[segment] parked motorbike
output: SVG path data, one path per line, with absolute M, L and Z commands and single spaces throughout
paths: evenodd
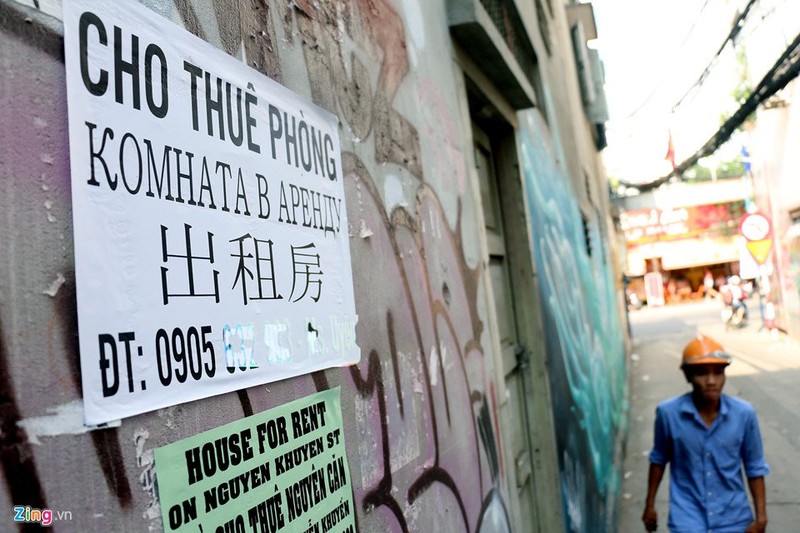
M 743 304 L 736 306 L 727 303 L 723 308 L 722 313 L 722 319 L 726 329 L 738 328 L 742 328 L 747 325 L 748 315 L 747 307 Z
M 725 325 L 726 329 L 735 328 L 742 328 L 747 325 L 748 313 L 747 307 L 744 301 L 748 294 L 742 287 L 740 277 L 735 275 L 728 278 L 727 283 L 720 288 L 719 293 L 720 298 L 723 304 L 722 319 Z
M 643 307 L 644 303 L 639 297 L 635 291 L 630 291 L 627 296 L 629 309 L 633 310 L 637 310 Z

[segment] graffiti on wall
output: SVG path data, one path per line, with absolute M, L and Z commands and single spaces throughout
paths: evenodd
M 4 411 L 0 453 L 8 501 L 38 507 L 71 508 L 75 530 L 149 527 L 158 530 L 160 516 L 151 450 L 161 445 L 316 391 L 341 385 L 353 481 L 360 530 L 418 531 L 422 530 L 509 531 L 502 452 L 492 362 L 479 341 L 485 329 L 478 312 L 480 267 L 470 267 L 464 257 L 461 201 L 453 227 L 435 191 L 426 185 L 421 161 L 419 135 L 413 123 L 394 108 L 395 94 L 409 71 L 403 22 L 388 0 L 362 0 L 344 5 L 338 2 L 218 0 L 208 3 L 213 9 L 213 25 L 206 18 L 208 5 L 176 0 L 161 11 L 179 13 L 184 26 L 277 80 L 282 79 L 278 48 L 286 44 L 302 49 L 313 101 L 340 116 L 358 148 L 343 154 L 357 307 L 359 313 L 358 336 L 363 355 L 359 366 L 331 370 L 137 416 L 118 427 L 84 433 L 68 426 L 62 406 L 75 404 L 81 396 L 72 252 L 63 67 L 59 43 L 48 49 L 25 35 L 3 55 L 3 67 L 20 74 L 4 78 L 8 94 L 29 94 L 27 87 L 38 86 L 38 93 L 14 106 L 3 100 L 3 122 L 21 125 L 7 150 L 16 155 L 3 170 L 19 177 L 4 194 L 25 198 L 13 212 L 24 223 L 11 234 L 34 256 L 10 254 L 10 277 L 2 277 L 7 306 L 0 307 L 0 388 Z M 386 212 L 376 180 L 383 163 L 399 165 L 418 185 L 410 205 Z M 41 299 L 31 298 L 27 288 L 29 264 L 37 264 L 36 277 L 61 280 L 55 287 L 45 282 Z M 30 349 L 48 360 L 47 370 L 34 372 L 24 363 Z M 52 411 L 49 426 L 38 441 L 31 419 Z M 47 262 L 37 261 L 36 253 L 46 256 L 63 243 L 64 253 Z M 20 323 L 36 323 L 33 345 Z M 59 230 L 27 233 L 49 225 Z M 76 482 L 87 488 L 79 493 L 73 489 Z M 45 204 L 45 223 L 37 218 Z M 449 156 L 464 158 L 454 149 Z
M 411 175 L 424 181 L 417 129 L 390 104 L 409 69 L 405 32 L 402 19 L 387 0 L 362 0 L 344 6 L 337 2 L 295 3 L 295 19 L 304 47 L 314 101 L 338 113 L 358 142 L 374 138 L 374 159 L 365 161 L 354 152 L 344 153 L 349 215 L 360 238 L 351 240 L 353 270 L 360 282 L 356 284 L 356 302 L 360 317 L 358 335 L 365 361 L 348 369 L 355 392 L 355 432 L 358 436 L 362 485 L 356 489 L 356 502 L 362 502 L 363 521 L 372 523 L 366 529 L 390 526 L 394 531 L 413 531 L 432 523 L 475 532 L 487 524 L 507 524 L 506 510 L 497 490 L 500 472 L 495 405 L 490 391 L 492 383 L 479 339 L 483 328 L 477 309 L 479 270 L 468 267 L 464 259 L 459 216 L 455 229 L 448 227 L 444 211 L 433 189 L 420 184 L 413 210 L 399 207 L 386 214 L 371 168 L 390 162 L 402 167 Z M 377 82 L 373 84 L 358 54 L 345 52 L 342 26 L 351 42 L 380 62 Z M 317 387 L 326 387 L 331 371 L 317 375 Z M 477 464 L 477 472 L 464 472 L 463 464 Z M 388 291 L 386 279 L 397 280 Z M 288 20 L 284 17 L 285 31 L 290 34 Z
M 362 501 L 368 531 L 380 523 L 397 531 L 423 530 L 433 519 L 445 529 L 476 531 L 487 516 L 506 518 L 503 504 L 496 492 L 502 467 L 496 433 L 496 413 L 492 393 L 491 373 L 478 340 L 482 326 L 476 310 L 477 272 L 465 267 L 456 233 L 447 229 L 438 201 L 431 190 L 423 185 L 418 191 L 415 214 L 399 207 L 387 216 L 365 166 L 351 154 L 344 162 L 358 201 L 356 217 L 364 222 L 373 234 L 368 238 L 353 241 L 354 270 L 364 276 L 362 289 L 356 289 L 356 306 L 369 305 L 371 312 L 359 321 L 359 340 L 367 360 L 348 370 L 357 394 L 353 434 L 358 436 L 362 485 L 356 491 L 356 501 Z M 367 289 L 381 285 L 381 279 L 398 279 L 396 288 L 386 292 Z M 464 469 L 464 464 L 475 465 L 475 469 Z
M 557 165 L 547 126 L 536 110 L 521 114 L 520 149 L 537 268 L 539 276 L 545 329 L 556 333 L 545 337 L 555 419 L 561 421 L 555 428 L 560 459 L 562 495 L 565 515 L 571 531 L 605 531 L 613 517 L 607 516 L 619 489 L 618 473 L 615 466 L 618 438 L 623 427 L 626 405 L 623 333 L 616 307 L 615 285 L 610 262 L 600 246 L 589 255 L 581 215 L 574 194 L 569 191 L 569 179 Z M 590 222 L 589 243 L 600 243 L 599 221 Z
M 406 39 L 402 20 L 388 0 L 361 0 L 344 4 L 329 0 L 311 3 L 306 0 L 294 3 L 294 14 L 306 61 L 313 101 L 337 114 L 349 127 L 355 140 L 361 143 L 372 135 L 375 145 L 374 156 L 376 164 L 394 163 L 403 167 L 419 179 L 423 177 L 417 131 L 409 121 L 393 108 L 391 104 L 402 81 L 409 69 Z M 380 61 L 378 80 L 373 87 L 368 68 L 353 49 L 347 53 L 344 41 L 349 41 L 352 46 L 364 51 L 372 58 Z M 283 17 L 286 36 L 294 34 L 291 18 Z

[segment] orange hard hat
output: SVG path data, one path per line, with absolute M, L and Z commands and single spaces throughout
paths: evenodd
M 684 349 L 681 366 L 707 364 L 721 364 L 728 365 L 731 361 L 731 357 L 727 354 L 719 343 L 709 337 L 699 335 L 688 343 Z

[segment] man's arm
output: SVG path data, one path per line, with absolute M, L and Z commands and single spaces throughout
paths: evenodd
M 766 495 L 765 480 L 763 476 L 760 477 L 748 478 L 748 483 L 755 509 L 755 520 L 748 527 L 744 533 L 765 533 L 767 523 L 766 500 Z
M 648 478 L 648 486 L 645 507 L 642 518 L 646 531 L 652 532 L 657 530 L 658 520 L 657 512 L 655 506 L 656 494 L 663 477 L 665 469 L 665 465 L 650 463 Z M 763 477 L 762 479 L 762 488 L 763 486 Z

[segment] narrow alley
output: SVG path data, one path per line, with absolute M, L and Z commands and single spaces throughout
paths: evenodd
M 725 393 L 746 400 L 757 409 L 766 454 L 772 472 L 766 478 L 769 523 L 768 532 L 789 533 L 797 530 L 797 518 L 800 514 L 800 499 L 797 488 L 800 483 L 800 472 L 794 467 L 800 448 L 800 397 L 797 393 L 797 384 L 800 379 L 800 343 L 783 336 L 776 338 L 761 330 L 758 305 L 751 301 L 751 319 L 747 328 L 726 330 L 720 318 L 720 305 L 715 299 L 701 302 L 674 306 L 645 308 L 631 313 L 633 344 L 630 365 L 630 423 L 623 472 L 621 511 L 619 532 L 631 533 L 645 531 L 641 520 L 647 488 L 648 454 L 652 445 L 655 407 L 661 400 L 687 392 L 690 388 L 679 368 L 683 347 L 696 334 L 708 335 L 721 343 L 734 359 L 726 372 Z M 668 509 L 668 481 L 664 479 L 658 493 L 659 531 L 665 531 Z

